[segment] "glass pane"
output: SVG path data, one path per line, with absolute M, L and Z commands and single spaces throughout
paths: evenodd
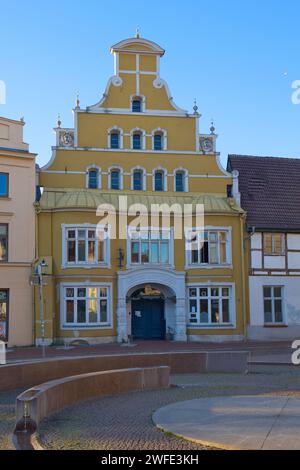
M 157 171 L 156 173 L 155 171 L 155 191 L 163 191 L 163 173 L 161 171 Z
M 217 243 L 218 239 L 218 233 L 216 232 L 210 232 L 209 235 L 209 241 L 213 243 Z
M 220 263 L 224 264 L 225 263 L 227 262 L 226 255 L 226 245 L 225 243 L 221 243 L 220 246 Z
M 272 234 L 264 234 L 264 252 L 267 253 L 272 253 Z
M 107 288 L 100 288 L 100 297 L 107 297 Z
M 191 262 L 194 264 L 198 264 L 199 260 L 199 253 L 197 249 L 193 249 L 191 252 Z
M 84 230 L 78 230 L 78 238 L 81 239 L 85 239 L 86 235 L 86 231 Z
M 209 247 L 209 262 L 212 264 L 218 264 L 218 246 L 216 244 L 212 244 L 212 242 Z
M 91 264 L 92 263 L 96 261 L 95 256 L 95 241 L 89 241 L 88 244 L 88 260 Z
M 155 150 L 159 151 L 162 150 L 162 135 L 160 134 L 155 134 L 154 139 L 154 150 Z
M 108 320 L 107 304 L 107 300 L 100 300 L 100 322 L 102 323 L 106 323 Z
M 141 134 L 139 133 L 133 135 L 133 149 L 141 149 Z
M 120 189 L 120 172 L 115 170 L 111 172 L 111 189 L 115 189 L 116 190 Z
M 86 288 L 78 288 L 77 292 L 77 296 L 80 297 L 86 297 Z
M 68 233 L 68 238 L 71 239 L 75 239 L 76 233 L 75 235 L 75 230 L 69 230 Z
M 271 296 L 271 287 L 265 287 L 263 288 L 264 298 L 270 298 Z
M 279 298 L 283 297 L 282 296 L 282 288 L 280 287 L 274 287 L 274 297 Z
M 192 297 L 196 297 L 197 295 L 197 288 L 190 288 L 189 291 L 189 296 Z
M 71 298 L 75 297 L 74 296 L 74 288 L 67 288 L 66 291 L 66 297 Z
M 139 242 L 132 242 L 131 245 L 131 262 L 134 263 L 139 263 Z
M 135 171 L 133 177 L 133 189 L 136 190 L 142 190 L 142 182 L 143 176 L 141 171 Z
M 220 322 L 219 305 L 219 301 L 217 300 L 211 300 L 211 319 L 212 323 L 218 323 Z
M 104 241 L 98 241 L 98 262 L 104 262 Z
M 201 263 L 206 264 L 209 262 L 208 249 L 208 242 L 204 242 L 202 243 L 201 254 Z
M 88 238 L 91 239 L 95 239 L 95 230 L 88 230 Z
M 197 300 L 190 300 L 189 303 L 189 309 L 190 313 L 197 313 Z
M 110 144 L 111 148 L 116 149 L 120 148 L 119 147 L 119 133 L 111 133 L 110 140 Z
M 0 302 L 0 339 L 4 341 L 7 341 L 7 322 L 8 318 L 7 301 L 7 291 L 2 290 L 4 291 L 0 291 L 0 298 L 2 299 Z
M 203 297 L 207 297 L 208 295 L 208 289 L 206 288 L 200 288 L 200 296 Z
M 95 287 L 92 287 L 88 288 L 88 297 L 97 297 L 97 288 Z
M 272 321 L 272 301 L 270 300 L 264 300 L 264 313 L 265 323 L 273 322 Z
M 177 172 L 176 175 L 176 191 L 180 192 L 184 191 L 184 177 L 183 173 L 179 172 Z
M 209 319 L 208 314 L 208 300 L 206 299 L 200 299 L 200 323 L 208 323 Z
M 98 185 L 98 171 L 96 170 L 90 170 L 89 173 L 89 183 L 88 185 L 90 189 L 97 189 Z
M 219 295 L 219 288 L 211 288 L 211 296 L 214 297 L 218 297 Z
M 97 300 L 95 299 L 90 299 L 88 302 L 89 313 L 88 322 L 91 323 L 97 323 Z
M 229 295 L 229 288 L 222 288 L 222 296 L 224 297 L 228 297 Z
M 158 263 L 159 261 L 159 246 L 158 242 L 151 242 L 150 246 L 151 248 L 151 254 L 150 252 L 151 258 L 151 263 Z
M 8 196 L 8 175 L 3 173 L 0 173 L 0 197 L 7 196 Z
M 68 241 L 67 246 L 68 244 L 67 253 L 67 261 L 70 262 L 75 262 L 75 255 L 76 251 L 75 246 L 75 240 L 73 241 Z
M 79 262 L 83 262 L 86 261 L 85 246 L 85 240 L 79 240 L 78 243 L 78 260 Z
M 273 237 L 274 253 L 279 255 L 283 253 L 283 238 L 281 234 L 274 234 Z
M 132 112 L 141 112 L 141 100 L 139 99 L 137 99 L 132 101 Z
M 80 323 L 86 323 L 86 301 L 84 300 L 78 300 L 77 303 L 77 322 Z
M 8 255 L 7 249 L 8 243 L 8 238 L 7 234 L 8 230 L 7 229 L 7 225 L 0 225 L 0 231 L 1 229 L 0 236 L 0 261 L 7 261 Z
M 280 323 L 283 321 L 282 308 L 282 301 L 280 300 L 275 300 L 275 322 Z
M 66 303 L 66 322 L 69 323 L 74 323 L 74 300 L 67 300 Z
M 222 302 L 222 307 L 223 323 L 228 323 L 230 322 L 229 305 L 229 300 L 227 299 L 223 299 Z
M 141 247 L 141 262 L 144 263 L 148 263 L 149 261 L 149 243 L 147 242 L 142 242 Z
M 162 242 L 160 246 L 160 263 L 168 263 L 169 261 L 169 243 L 163 242 Z

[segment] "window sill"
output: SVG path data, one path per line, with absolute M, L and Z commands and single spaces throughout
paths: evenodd
M 10 201 L 13 199 L 8 196 L 0 196 L 0 202 L 2 200 L 6 201 Z
M 233 269 L 233 265 L 232 264 L 228 264 L 220 265 L 221 264 L 215 265 L 205 265 L 198 264 L 200 265 L 185 265 L 185 270 L 196 269 Z
M 65 325 L 61 325 L 61 330 L 87 330 L 92 329 L 90 330 L 101 329 L 111 329 L 113 325 L 109 324 L 105 324 L 89 325 L 81 325 L 75 324 L 71 325 L 67 325 L 63 324 Z
M 187 324 L 187 328 L 192 329 L 214 329 L 218 330 L 221 329 L 232 329 L 236 328 L 236 325 L 232 324 L 217 324 L 219 325 L 213 324 L 205 324 L 207 325 L 199 324 Z
M 106 264 L 73 264 L 61 265 L 61 269 L 79 269 L 77 268 L 84 269 L 93 269 L 100 268 L 111 269 L 111 266 L 112 265 L 104 263 Z
M 283 323 L 281 324 L 264 324 L 263 327 L 266 328 L 287 328 L 288 326 L 287 324 Z

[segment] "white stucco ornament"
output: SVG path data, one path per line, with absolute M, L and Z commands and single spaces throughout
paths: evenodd
M 69 131 L 67 132 L 61 132 L 60 135 L 60 145 L 66 147 L 72 147 L 74 144 L 74 133 Z
M 159 78 L 156 78 L 153 82 L 153 86 L 158 89 L 162 88 L 164 84 L 163 80 L 158 77 Z
M 116 76 L 112 77 L 112 82 L 113 86 L 119 87 L 120 86 L 123 84 L 123 81 L 121 77 L 119 76 Z

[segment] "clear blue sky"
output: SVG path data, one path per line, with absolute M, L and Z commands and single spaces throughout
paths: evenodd
M 191 111 L 196 96 L 201 114 L 201 132 L 207 132 L 213 116 L 219 137 L 218 146 L 224 164 L 228 153 L 300 157 L 300 105 L 291 104 L 292 82 L 300 78 L 300 0 L 183 0 L 120 1 L 84 0 L 41 1 L 37 0 L 0 0 L 0 79 L 7 83 L 7 103 L 0 106 L 0 115 L 15 118 L 26 117 L 25 139 L 30 145 L 31 150 L 38 153 L 38 164 L 44 164 L 50 159 L 50 148 L 54 143 L 53 129 L 57 113 L 61 113 L 63 126 L 73 126 L 71 109 L 74 105 L 76 90 L 80 91 L 81 106 L 95 104 L 104 91 L 107 80 L 113 72 L 113 62 L 108 46 L 134 35 L 136 25 L 140 26 L 142 36 L 156 42 L 167 50 L 162 60 L 162 77 L 167 80 L 176 103 Z

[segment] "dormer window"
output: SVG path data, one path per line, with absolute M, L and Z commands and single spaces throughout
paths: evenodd
M 140 150 L 142 147 L 142 136 L 141 132 L 134 132 L 132 140 L 133 145 L 133 149 L 136 150 Z
M 142 112 L 142 99 L 140 97 L 136 97 L 132 99 L 132 112 L 136 112 L 138 113 Z
M 112 131 L 110 134 L 110 148 L 113 149 L 119 149 L 120 147 L 120 135 L 119 131 Z

